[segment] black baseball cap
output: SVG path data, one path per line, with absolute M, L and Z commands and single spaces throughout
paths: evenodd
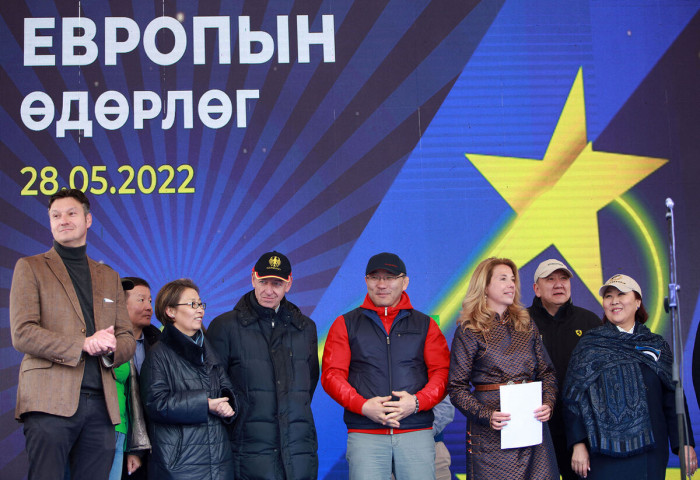
M 380 269 L 386 270 L 395 274 L 406 274 L 406 268 L 404 262 L 395 253 L 382 252 L 371 257 L 368 262 L 366 269 L 366 275 Z
M 272 251 L 262 255 L 256 263 L 253 272 L 257 278 L 276 278 L 285 281 L 290 281 L 292 271 L 289 259 L 284 255 L 276 251 Z

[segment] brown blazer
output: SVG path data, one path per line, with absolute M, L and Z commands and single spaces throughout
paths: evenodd
M 42 412 L 65 417 L 72 416 L 77 410 L 85 363 L 82 349 L 86 334 L 86 326 L 78 298 L 67 270 L 58 253 L 53 248 L 45 253 L 19 259 L 15 267 L 10 293 L 10 319 L 12 342 L 15 349 L 25 354 L 20 367 L 15 415 L 17 419 L 25 412 Z M 114 367 L 126 362 L 134 355 L 135 343 L 119 275 L 109 267 L 88 258 L 92 284 L 95 328 L 99 330 L 114 326 L 117 348 L 114 354 Z M 107 410 L 114 425 L 121 422 L 113 368 L 106 368 L 100 360 L 103 386 Z

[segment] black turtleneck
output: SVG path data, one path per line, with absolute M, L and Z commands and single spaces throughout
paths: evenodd
M 54 240 L 54 248 L 61 258 L 68 272 L 79 301 L 85 322 L 86 330 L 86 337 L 93 336 L 95 329 L 93 298 L 91 276 L 86 251 L 86 246 L 76 247 L 65 247 Z M 102 391 L 103 389 L 98 357 L 85 354 L 86 365 L 80 391 Z

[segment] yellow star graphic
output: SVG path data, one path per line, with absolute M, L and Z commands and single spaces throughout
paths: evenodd
M 437 310 L 443 318 L 453 318 L 457 312 L 476 264 L 485 258 L 493 256 L 511 258 L 519 268 L 526 264 L 551 245 L 555 246 L 591 292 L 597 296 L 597 288 L 603 284 L 597 212 L 667 162 L 663 159 L 593 151 L 591 143 L 587 141 L 585 107 L 582 73 L 579 69 L 543 160 L 468 154 L 467 157 L 516 212 L 482 255 L 477 258 L 462 282 L 451 292 Z

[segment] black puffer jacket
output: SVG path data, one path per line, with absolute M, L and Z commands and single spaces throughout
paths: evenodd
M 149 350 L 141 370 L 140 381 L 142 399 L 148 420 L 149 434 L 153 450 L 149 463 L 149 479 L 196 479 L 229 480 L 234 478 L 232 453 L 225 424 L 232 422 L 233 418 L 224 419 L 209 413 L 208 398 L 227 397 L 235 413 L 238 409 L 231 384 L 213 349 L 206 339 L 201 347 L 170 324 L 166 324 L 159 342 Z
M 319 376 L 317 336 L 315 323 L 284 298 L 278 311 L 259 306 L 253 292 L 249 292 L 241 298 L 234 310 L 219 316 L 210 323 L 207 335 L 227 367 L 240 407 L 239 417 L 233 429 L 232 442 L 237 479 L 300 480 L 317 478 L 318 463 L 316 430 L 311 409 L 311 401 Z

